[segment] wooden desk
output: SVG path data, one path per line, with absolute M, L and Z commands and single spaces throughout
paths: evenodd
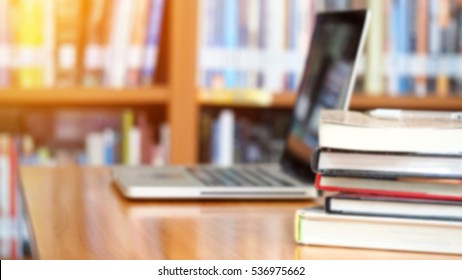
M 295 259 L 299 258 L 308 259 L 452 259 L 458 256 L 323 247 L 301 246 L 295 244 L 293 236 L 294 211 L 298 208 L 312 206 L 315 202 L 257 202 L 177 201 L 137 202 L 125 200 L 112 185 L 109 172 L 104 168 L 81 168 L 75 167 L 61 168 L 25 167 L 21 171 L 25 200 L 29 215 L 32 232 L 32 244 L 34 257 L 44 259 Z

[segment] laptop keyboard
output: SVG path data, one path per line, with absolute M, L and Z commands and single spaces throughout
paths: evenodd
M 206 167 L 192 167 L 187 169 L 193 176 L 207 186 L 245 186 L 266 187 L 270 186 L 279 187 L 292 187 L 295 185 L 286 180 L 277 177 L 265 170 L 260 168 L 234 168 L 232 167 L 228 168 Z

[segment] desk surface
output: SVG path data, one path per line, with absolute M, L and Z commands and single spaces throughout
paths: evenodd
M 138 202 L 125 200 L 111 184 L 109 171 L 104 168 L 80 168 L 76 167 L 60 168 L 24 167 L 21 171 L 23 192 L 29 215 L 32 237 L 32 249 L 35 258 L 48 259 L 299 259 L 452 259 L 458 256 L 431 254 L 425 254 L 312 246 L 300 246 L 294 243 L 293 232 L 294 212 L 297 208 L 313 206 L 314 202 L 294 202 L 190 201 Z

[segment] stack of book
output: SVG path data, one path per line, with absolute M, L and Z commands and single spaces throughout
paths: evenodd
M 319 135 L 320 139 L 320 146 L 313 158 L 313 168 L 317 175 L 316 186 L 319 190 L 338 193 L 326 196 L 324 209 L 300 209 L 297 213 L 296 240 L 303 244 L 370 248 L 462 254 L 462 161 L 462 121 L 452 118 L 449 113 L 437 113 L 415 118 L 380 119 L 367 114 L 339 111 L 324 111 L 321 116 Z
M 14 0 L 0 0 L 0 87 L 17 87 L 26 88 L 88 86 L 124 87 L 151 86 L 157 65 L 160 33 L 164 10 L 165 0 Z

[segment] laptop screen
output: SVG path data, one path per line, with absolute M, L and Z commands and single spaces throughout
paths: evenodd
M 318 145 L 318 128 L 321 109 L 329 108 L 348 109 L 349 101 L 354 81 L 354 66 L 363 43 L 363 35 L 366 26 L 367 12 L 363 11 L 354 11 L 321 13 L 317 15 L 312 39 L 301 82 L 299 87 L 297 100 L 294 106 L 292 119 L 284 151 L 281 160 L 281 164 L 284 170 L 304 181 L 311 181 L 315 178 L 310 167 L 310 163 L 313 152 Z

